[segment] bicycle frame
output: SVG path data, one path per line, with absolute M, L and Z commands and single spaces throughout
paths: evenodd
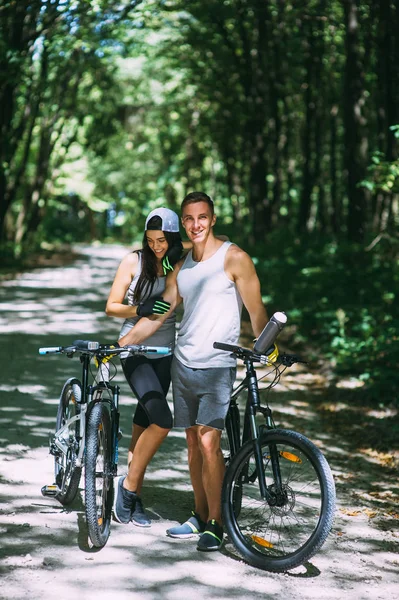
M 51 454 L 56 454 L 57 450 L 66 455 L 68 448 L 64 445 L 63 434 L 74 423 L 79 422 L 79 438 L 81 441 L 78 454 L 76 458 L 76 467 L 82 467 L 85 449 L 86 425 L 87 417 L 94 404 L 100 402 L 106 402 L 110 405 L 111 415 L 111 420 L 113 424 L 113 475 L 116 476 L 117 465 L 118 461 L 118 441 L 119 419 L 119 402 L 120 390 L 119 386 L 114 386 L 105 381 L 101 381 L 95 385 L 88 385 L 89 374 L 90 356 L 85 354 L 80 357 L 82 365 L 82 398 L 79 404 L 79 413 L 69 419 L 65 423 L 53 436 L 50 447 Z M 111 397 L 105 398 L 104 391 L 110 392 Z M 99 367 L 99 373 L 101 370 L 101 363 Z
M 274 427 L 271 416 L 271 411 L 269 407 L 265 408 L 261 407 L 258 382 L 254 365 L 250 357 L 246 356 L 243 360 L 246 370 L 246 374 L 244 379 L 232 393 L 230 410 L 235 411 L 235 407 L 238 410 L 236 399 L 241 392 L 246 388 L 248 392 L 244 416 L 244 421 L 241 442 L 241 446 L 248 440 L 252 440 L 254 451 L 257 475 L 261 497 L 271 504 L 276 504 L 276 499 L 275 495 L 271 494 L 267 488 L 263 465 L 263 458 L 261 450 L 261 434 L 262 428 L 272 429 Z M 276 489 L 279 489 L 281 485 L 281 478 L 278 455 L 275 447 L 270 446 L 270 456 Z M 265 424 L 258 427 L 256 420 L 256 416 L 257 412 L 261 412 L 265 418 Z M 237 449 L 234 448 L 232 453 L 236 453 Z
M 226 420 L 226 428 L 229 454 L 225 454 L 226 446 L 223 439 L 223 449 L 226 466 L 222 489 L 222 510 L 223 520 L 232 543 L 242 556 L 252 565 L 273 572 L 284 572 L 303 564 L 320 549 L 331 530 L 335 508 L 335 487 L 331 470 L 325 458 L 318 448 L 302 434 L 275 426 L 269 404 L 261 405 L 258 380 L 256 375 L 255 362 L 271 367 L 262 377 L 274 374 L 267 385 L 267 391 L 274 387 L 287 367 L 303 361 L 295 355 L 281 354 L 277 363 L 277 352 L 264 355 L 241 347 L 214 341 L 214 347 L 231 353 L 245 364 L 245 378 L 233 391 Z M 247 394 L 242 430 L 237 401 L 237 395 L 245 389 Z M 256 417 L 258 412 L 262 413 L 264 421 L 261 425 Z
M 50 454 L 54 455 L 55 471 L 55 484 L 42 486 L 42 496 L 53 496 L 63 505 L 70 505 L 75 498 L 78 490 L 83 465 L 85 469 L 85 508 L 88 534 L 94 547 L 101 548 L 106 544 L 110 531 L 113 494 L 119 456 L 119 407 L 120 389 L 118 385 L 110 385 L 118 369 L 113 365 L 114 372 L 110 373 L 110 358 L 126 353 L 130 355 L 151 354 L 166 356 L 172 352 L 169 346 L 129 345 L 121 348 L 118 344 L 101 344 L 97 341 L 83 340 L 75 340 L 72 345 L 39 348 L 39 354 L 63 354 L 70 358 L 79 353 L 82 366 L 81 381 L 75 377 L 70 378 L 65 382 L 59 401 L 57 416 L 57 430 L 50 440 Z M 92 358 L 97 366 L 97 372 L 91 382 L 92 373 L 90 367 Z

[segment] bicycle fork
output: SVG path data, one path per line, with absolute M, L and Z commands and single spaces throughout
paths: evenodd
M 279 460 L 279 455 L 275 444 L 270 444 L 269 448 L 274 484 L 275 493 L 270 492 L 266 483 L 264 460 L 261 441 L 263 428 L 272 429 L 273 427 L 270 409 L 261 409 L 258 384 L 255 370 L 251 361 L 245 361 L 247 370 L 248 388 L 249 395 L 252 401 L 249 404 L 249 409 L 247 414 L 251 437 L 253 444 L 256 469 L 261 497 L 271 506 L 281 503 L 280 492 L 282 483 Z M 256 415 L 257 411 L 262 412 L 266 419 L 266 425 L 258 427 L 256 423 Z
M 109 475 L 113 477 L 117 476 L 117 468 L 119 456 L 119 440 L 122 436 L 122 435 L 119 429 L 119 402 L 120 390 L 119 386 L 113 386 L 106 382 L 101 382 L 94 386 L 88 386 L 88 406 L 92 406 L 92 403 L 105 402 L 109 405 L 111 414 L 111 433 L 112 455 L 111 464 L 107 466 L 110 471 Z M 108 392 L 109 398 L 104 398 L 104 392 Z

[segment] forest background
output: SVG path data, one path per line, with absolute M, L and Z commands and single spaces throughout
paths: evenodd
M 0 242 L 2 274 L 25 264 L 29 257 L 58 252 L 75 242 L 121 242 L 128 245 L 140 240 L 147 211 L 164 204 L 177 211 L 186 192 L 203 189 L 214 198 L 218 215 L 217 232 L 223 232 L 249 252 L 257 266 L 268 311 L 285 310 L 289 316 L 293 343 L 310 358 L 321 360 L 331 371 L 331 379 L 347 377 L 354 395 L 382 407 L 397 407 L 399 343 L 399 157 L 399 0 L 189 0 L 119 0 L 1 0 L 0 7 Z

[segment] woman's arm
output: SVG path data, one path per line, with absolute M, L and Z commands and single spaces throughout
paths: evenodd
M 127 291 L 136 272 L 138 264 L 138 255 L 136 252 L 132 252 L 123 258 L 116 273 L 108 298 L 105 311 L 108 316 L 123 318 L 131 318 L 137 316 L 137 307 L 123 304 Z
M 163 294 L 163 299 L 171 304 L 170 308 L 168 312 L 161 316 L 153 315 L 141 318 L 135 326 L 124 336 L 118 341 L 121 347 L 129 344 L 139 344 L 143 342 L 157 331 L 172 313 L 178 304 L 182 302 L 177 286 L 177 275 L 183 262 L 181 260 L 176 266 L 174 270 L 167 275 L 165 292 Z

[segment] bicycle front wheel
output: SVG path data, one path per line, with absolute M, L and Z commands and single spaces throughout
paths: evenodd
M 99 402 L 93 406 L 88 418 L 86 434 L 85 479 L 85 498 L 86 518 L 89 536 L 94 546 L 100 548 L 105 545 L 109 537 L 113 496 L 112 451 L 112 438 L 110 410 L 105 403 Z
M 325 458 L 317 447 L 303 435 L 293 431 L 275 429 L 265 432 L 261 438 L 261 453 L 267 488 L 271 496 L 269 502 L 260 496 L 253 442 L 249 441 L 243 446 L 226 471 L 222 494 L 223 521 L 235 547 L 250 564 L 267 571 L 284 572 L 303 564 L 316 553 L 325 541 L 332 526 L 335 508 L 335 486 L 330 468 Z M 277 464 L 272 464 L 272 455 Z M 277 473 L 279 481 L 275 480 Z
M 82 390 L 79 380 L 72 378 L 65 382 L 60 398 L 57 412 L 55 441 L 58 445 L 53 449 L 54 457 L 55 479 L 58 490 L 55 497 L 63 505 L 69 505 L 75 498 L 78 490 L 81 474 L 81 467 L 76 467 L 76 460 L 79 448 L 79 419 L 78 419 Z M 60 445 L 63 449 L 61 452 Z

